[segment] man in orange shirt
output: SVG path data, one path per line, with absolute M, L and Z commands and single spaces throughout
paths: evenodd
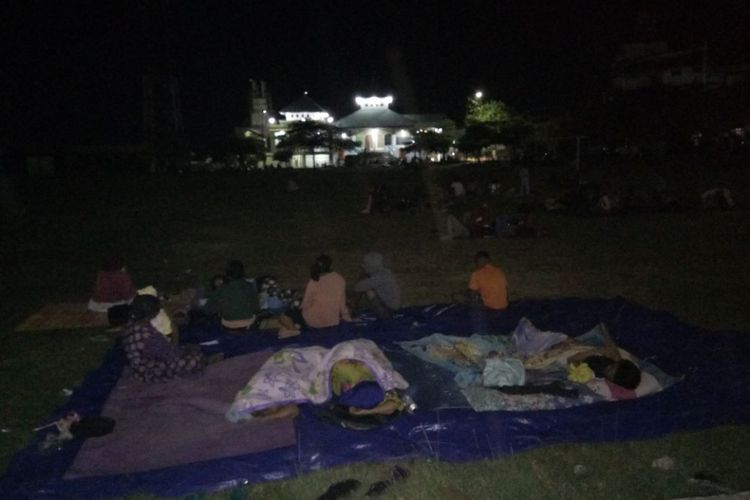
M 471 299 L 470 317 L 474 333 L 489 333 L 491 320 L 507 308 L 508 304 L 507 283 L 504 273 L 501 269 L 493 265 L 487 252 L 481 251 L 475 255 L 476 270 L 471 275 L 468 287 L 468 292 Z

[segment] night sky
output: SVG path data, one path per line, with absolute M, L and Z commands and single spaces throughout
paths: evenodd
M 553 1 L 467 1 L 450 3 L 394 1 L 315 1 L 306 3 L 256 0 L 203 2 L 154 0 L 123 2 L 16 2 L 3 13 L 2 45 L 5 49 L 1 79 L 2 131 L 17 142 L 88 143 L 122 143 L 139 141 L 142 127 L 142 74 L 171 73 L 179 76 L 182 110 L 188 138 L 199 143 L 226 135 L 247 116 L 247 79 L 266 79 L 277 110 L 306 91 L 338 118 L 354 110 L 354 94 L 394 93 L 397 111 L 442 112 L 460 120 L 467 94 L 478 88 L 521 112 L 558 112 L 572 109 L 606 89 L 613 57 L 623 42 L 651 37 L 671 40 L 676 46 L 707 42 L 730 61 L 747 61 L 750 3 L 742 0 L 713 2 L 609 0 Z M 644 29 L 644 15 L 655 22 Z

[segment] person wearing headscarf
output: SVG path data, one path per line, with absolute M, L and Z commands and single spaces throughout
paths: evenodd
M 177 377 L 202 372 L 206 364 L 206 359 L 197 346 L 178 346 L 172 343 L 153 326 L 152 321 L 158 314 L 161 308 L 159 299 L 151 295 L 138 295 L 133 300 L 130 312 L 130 321 L 127 327 L 123 341 L 123 346 L 132 375 L 139 381 L 147 383 L 164 381 Z
M 392 272 L 384 266 L 383 256 L 375 251 L 364 255 L 362 267 L 366 275 L 354 285 L 354 291 L 360 294 L 360 301 L 364 302 L 366 307 L 372 311 L 378 319 L 390 319 L 395 311 L 401 307 L 401 293 L 400 288 Z

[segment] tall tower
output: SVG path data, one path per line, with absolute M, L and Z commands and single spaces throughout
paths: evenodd
M 272 105 L 270 93 L 267 91 L 266 82 L 262 80 L 256 82 L 254 79 L 250 79 L 249 100 L 249 127 L 253 130 L 264 135 L 267 128 L 267 120 L 272 114 Z

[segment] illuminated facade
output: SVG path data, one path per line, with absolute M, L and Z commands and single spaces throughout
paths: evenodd
M 433 131 L 441 134 L 445 125 L 450 122 L 444 115 L 434 114 L 401 114 L 389 109 L 393 101 L 393 96 L 355 97 L 355 103 L 360 106 L 359 110 L 333 123 L 335 126 L 343 130 L 354 140 L 360 144 L 359 152 L 383 152 L 398 158 L 403 156 L 403 149 L 414 142 L 414 134 L 419 131 Z
M 342 163 L 345 156 L 367 153 L 377 153 L 388 157 L 401 158 L 407 157 L 403 149 L 414 143 L 414 133 L 429 131 L 442 133 L 445 126 L 453 126 L 452 122 L 443 115 L 437 114 L 401 114 L 391 110 L 390 105 L 395 101 L 392 96 L 355 97 L 355 103 L 360 107 L 356 112 L 338 120 L 334 120 L 333 116 L 305 93 L 301 98 L 281 109 L 277 115 L 266 115 L 266 133 L 270 147 L 269 159 L 287 133 L 291 124 L 302 121 L 313 121 L 332 124 L 341 138 L 353 140 L 357 145 L 353 150 L 332 152 L 322 148 L 313 152 L 302 153 L 295 151 L 288 162 L 291 167 L 308 168 Z

